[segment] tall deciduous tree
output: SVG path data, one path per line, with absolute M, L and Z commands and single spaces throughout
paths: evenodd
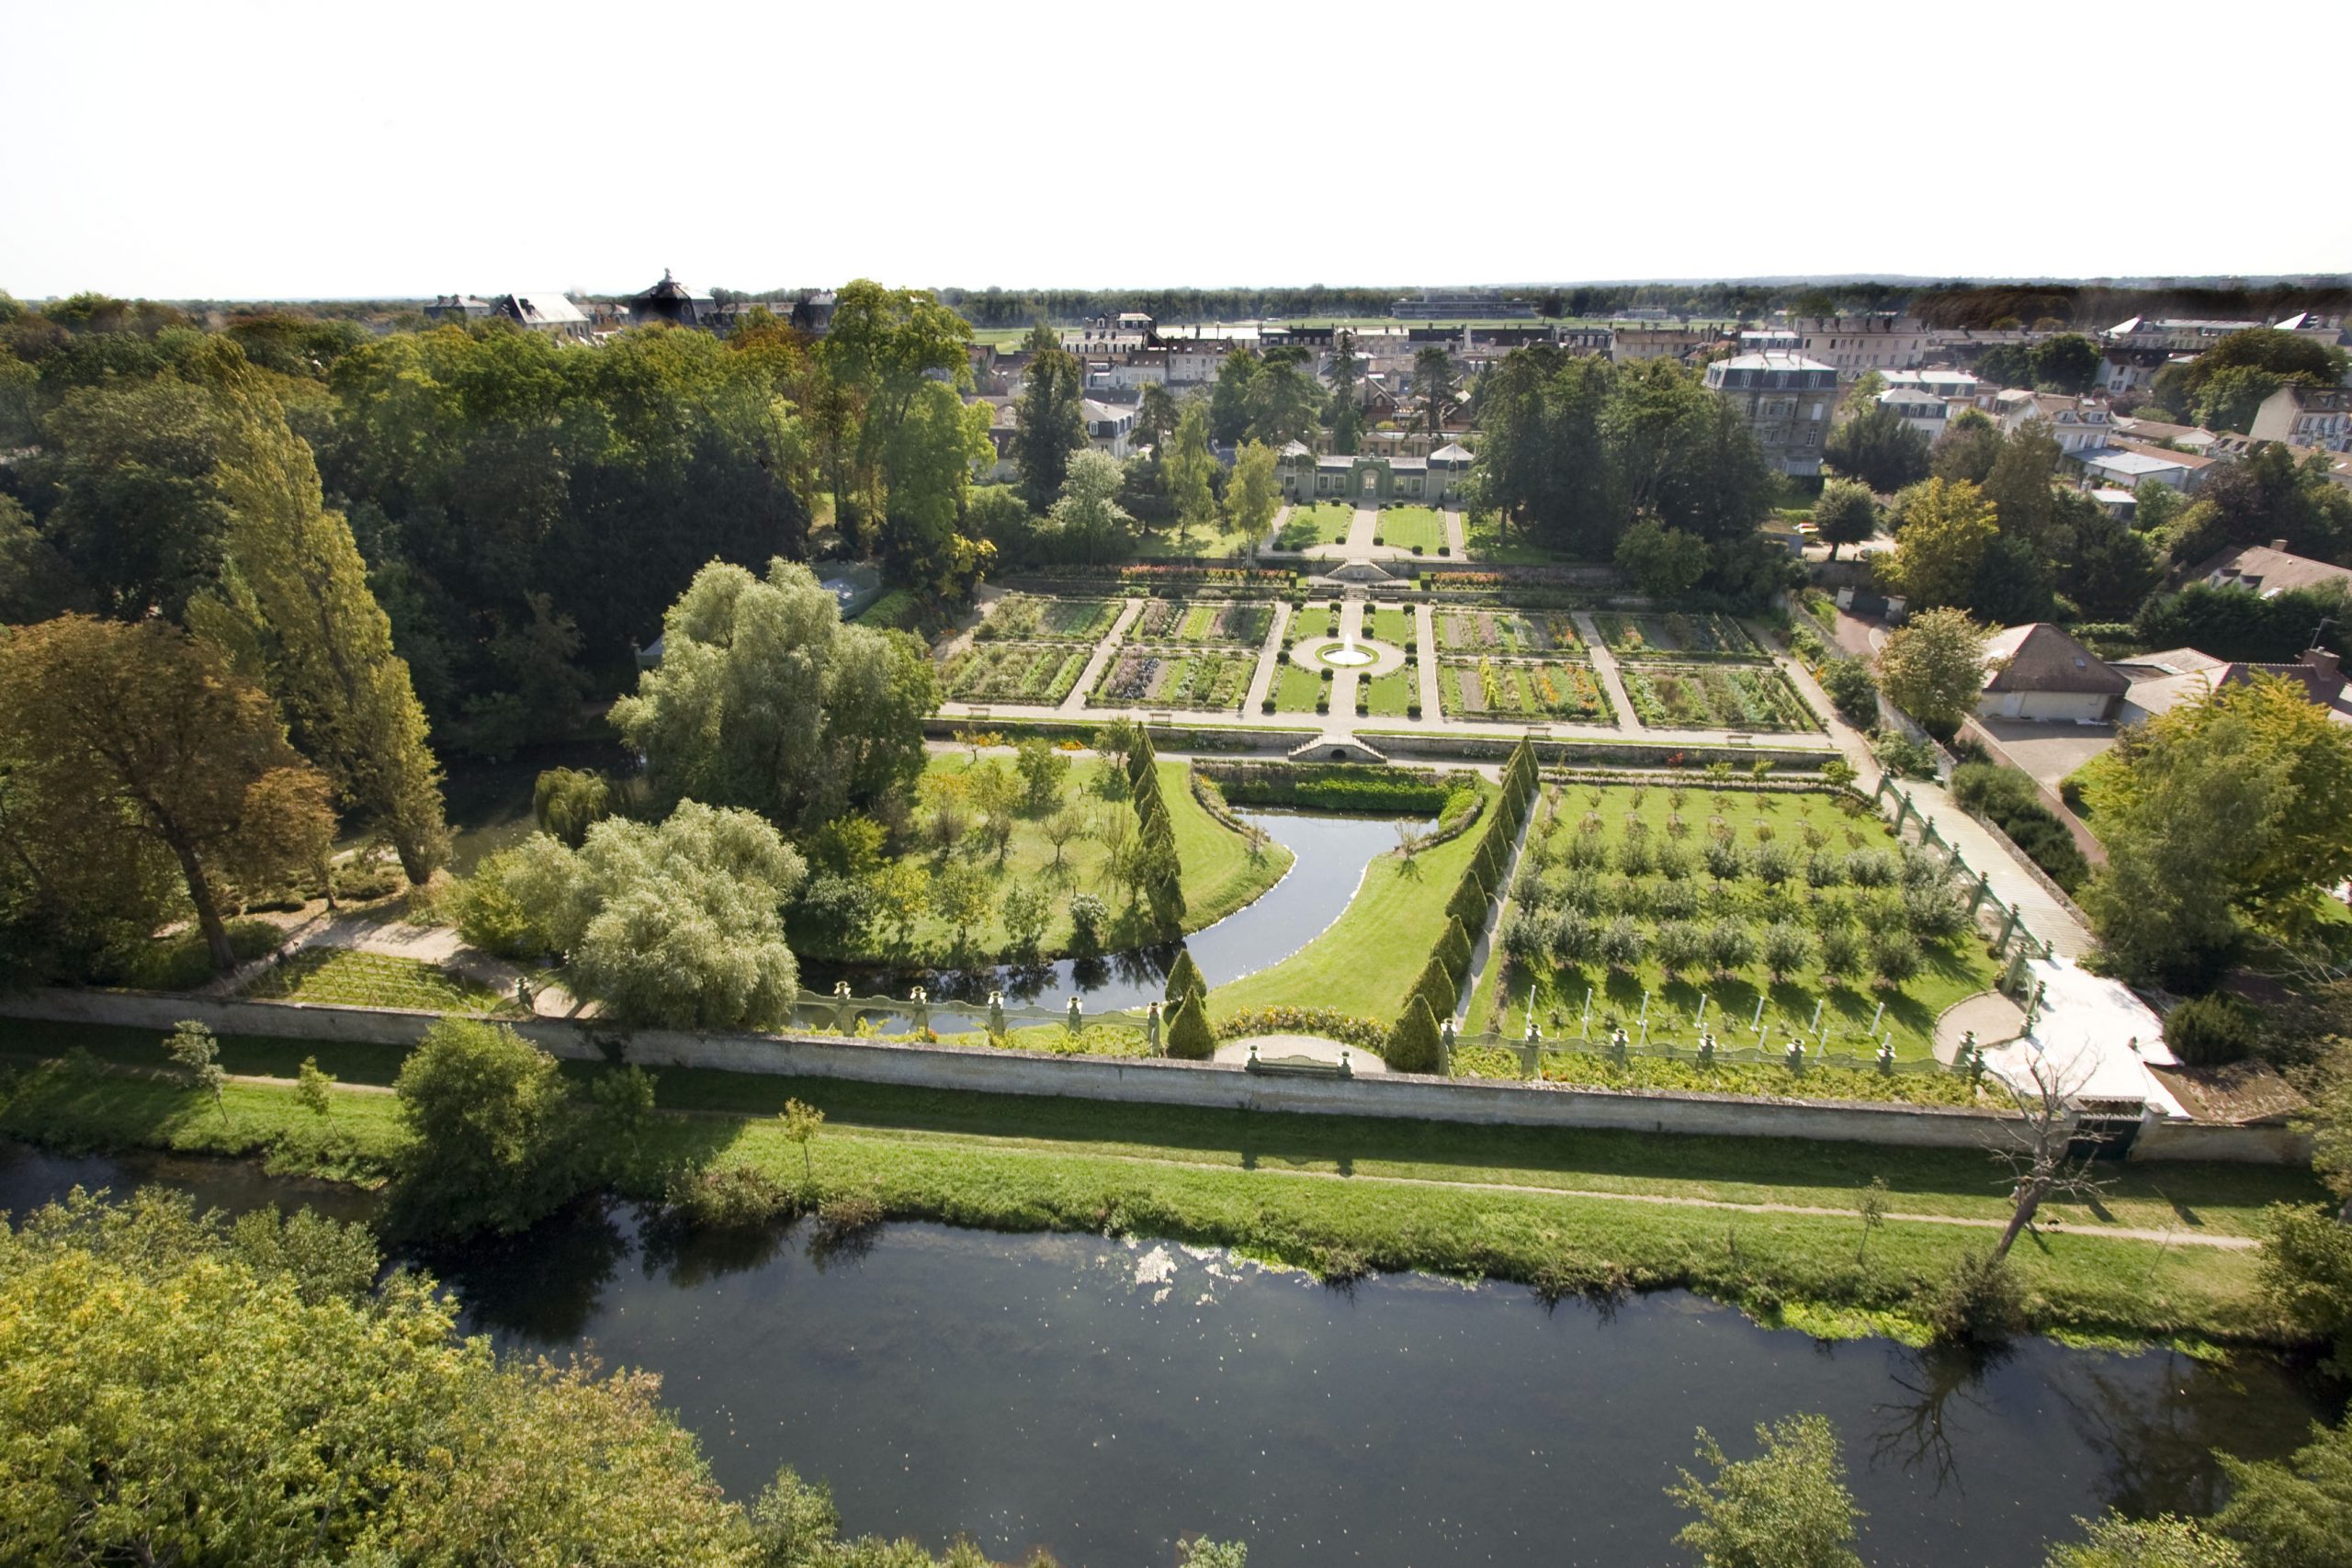
M 791 830 L 806 831 L 839 814 L 910 791 L 923 766 L 922 720 L 937 703 L 935 680 L 924 650 L 904 636 L 840 624 L 837 602 L 802 565 L 777 560 L 763 580 L 740 567 L 715 563 L 704 569 L 665 616 L 662 661 L 640 676 L 638 692 L 615 703 L 612 722 L 646 758 L 656 794 L 668 802 L 687 798 L 758 810 Z
M 1819 539 L 1830 546 L 1830 558 L 1835 560 L 1841 546 L 1864 543 L 1875 536 L 1879 520 L 1879 504 L 1868 486 L 1840 479 L 1828 480 L 1812 510 L 1812 518 Z
M 1927 435 L 1910 425 L 1894 407 L 1872 402 L 1860 412 L 1835 426 L 1824 445 L 1823 457 L 1840 472 L 1881 492 L 1892 492 L 1928 476 L 1930 447 Z
M 339 794 L 390 840 L 411 882 L 424 882 L 448 854 L 437 763 L 427 743 L 427 726 L 405 662 L 393 649 L 390 621 L 369 588 L 366 568 L 345 517 L 324 508 L 311 448 L 288 427 L 282 410 L 250 367 L 220 355 L 211 364 L 226 413 L 216 483 L 230 513 L 229 547 L 236 573 L 232 592 L 190 613 L 199 629 L 250 636 L 271 687 L 308 749 L 333 779 Z
M 18 630 L 0 641 L 0 773 L 6 773 L 5 827 L 28 852 L 65 904 L 92 878 L 119 884 L 152 844 L 163 848 L 176 867 L 216 968 L 225 972 L 235 964 L 223 918 L 223 879 L 234 867 L 249 876 L 319 863 L 334 829 L 322 778 L 292 750 L 267 695 L 231 670 L 215 650 L 163 622 L 129 626 L 73 615 Z M 41 854 L 46 845 L 74 845 L 79 863 Z
M 1933 609 L 1915 616 L 1892 635 L 1879 657 L 1880 685 L 1889 700 L 1933 733 L 1950 736 L 1981 696 L 1984 676 L 1985 632 L 1959 609 Z
M 1213 526 L 1217 513 L 1212 479 L 1216 460 L 1209 450 L 1210 412 L 1196 401 L 1185 406 L 1170 451 L 1163 466 L 1166 485 L 1177 513 L 1180 529 L 1186 531 L 1197 526 Z
M 1014 460 L 1021 473 L 1023 494 L 1034 509 L 1044 510 L 1060 493 L 1073 455 L 1086 447 L 1081 367 L 1074 357 L 1057 346 L 1047 346 L 1037 353 L 1029 365 L 1015 409 L 1016 426 L 1012 443 Z
M 1117 502 L 1125 479 L 1121 465 L 1106 454 L 1089 449 L 1077 454 L 1070 462 L 1061 493 L 1049 511 L 1047 519 L 1064 558 L 1086 561 L 1114 559 L 1128 547 L 1134 520 Z
M 1442 344 L 1430 344 L 1416 351 L 1413 376 L 1416 395 L 1422 400 L 1426 432 L 1433 438 L 1441 432 L 1443 415 L 1453 389 L 1453 368 L 1450 355 Z
M 1259 356 L 1244 348 L 1228 352 L 1221 362 L 1209 399 L 1209 433 L 1217 443 L 1237 444 L 1249 434 L 1253 412 L 1252 386 L 1260 367 Z
M 1979 570 L 1987 551 L 2000 536 L 1995 509 L 1973 484 L 1931 479 L 1910 489 L 1900 499 L 1898 548 L 1876 564 L 1880 576 L 1915 605 L 1928 607 L 1967 606 L 1973 602 Z
M 1228 506 L 1235 525 L 1252 542 L 1265 537 L 1280 507 L 1275 450 L 1261 442 L 1246 443 L 1238 455 L 1227 490 Z

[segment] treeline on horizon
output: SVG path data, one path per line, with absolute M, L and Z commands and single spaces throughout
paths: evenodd
M 2276 283 L 2256 288 L 2191 284 L 2155 288 L 2070 283 L 1939 283 L 1928 286 L 1867 281 L 1800 281 L 1770 285 L 1726 282 L 1705 285 L 1677 284 L 1523 286 L 1498 289 L 1499 299 L 1532 304 L 1540 319 L 1595 319 L 1632 310 L 1657 310 L 1698 320 L 1760 320 L 1783 308 L 1804 315 L 1908 310 L 1934 328 L 1980 331 L 2018 326 L 2107 327 L 2133 316 L 2272 320 L 2299 310 L 2352 313 L 2352 282 L 2315 285 Z M 1098 316 L 1140 310 L 1167 324 L 1238 320 L 1386 317 L 1396 300 L 1420 297 L 1419 286 L 1336 287 L 1313 285 L 1293 288 L 1043 289 L 939 288 L 935 296 L 978 329 L 1073 323 Z M 174 309 L 220 328 L 251 318 L 285 314 L 412 328 L 423 324 L 420 299 L 288 301 L 191 299 L 137 303 Z M 717 301 L 786 303 L 804 291 L 794 287 L 744 291 L 714 286 L 709 291 Z M 590 293 L 576 297 L 617 301 L 623 295 Z

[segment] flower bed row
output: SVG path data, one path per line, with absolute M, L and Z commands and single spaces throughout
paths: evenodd
M 1135 641 L 1191 643 L 1219 642 L 1255 645 L 1262 642 L 1272 619 L 1272 607 L 1264 602 L 1225 599 L 1153 599 L 1145 605 L 1127 634 Z
M 965 701 L 1004 701 L 1051 705 L 1062 701 L 1075 685 L 1091 654 L 1091 645 L 994 642 L 977 647 L 953 660 L 943 675 L 943 685 L 949 698 Z
M 1614 710 L 1595 672 L 1584 665 L 1555 661 L 1513 661 L 1482 659 L 1475 660 L 1442 660 L 1449 712 L 1464 716 L 1542 716 L 1609 723 Z
M 1680 667 L 1662 665 L 1626 666 L 1620 671 L 1635 714 L 1645 725 L 1666 728 L 1780 730 L 1815 729 L 1819 721 L 1778 670 L 1752 667 Z
M 1065 640 L 1096 642 L 1110 630 L 1124 604 L 1118 600 L 1083 598 L 1064 599 L 1013 592 L 1001 599 L 973 631 L 978 641 L 1040 641 Z
M 1658 615 L 1596 614 L 1595 624 L 1608 648 L 1622 660 L 1657 660 L 1690 662 L 1712 661 L 1763 662 L 1768 657 L 1734 618 L 1717 612 L 1673 612 Z
M 1255 666 L 1255 657 L 1247 654 L 1202 651 L 1175 654 L 1133 648 L 1120 653 L 1088 700 L 1097 706 L 1156 705 L 1205 709 L 1237 709 L 1248 689 Z

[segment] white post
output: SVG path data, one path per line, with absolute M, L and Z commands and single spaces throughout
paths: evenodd
M 1693 1027 L 1703 1032 L 1704 1018 L 1709 998 L 1702 992 Z
M 1871 1035 L 1875 1035 L 1884 1010 L 1885 1002 L 1882 999 L 1873 1016 L 1873 1020 L 1869 1032 Z
M 1580 1038 L 1589 1040 L 1589 1023 L 1590 1005 L 1592 998 L 1592 989 L 1589 986 L 1583 1006 L 1582 1019 L 1580 1024 Z
M 1771 1025 L 1765 1025 L 1759 1039 L 1759 1052 L 1769 1049 L 1769 1041 Z
M 1817 998 L 1815 1010 L 1811 1023 L 1808 1027 L 1809 1032 L 1818 1032 L 1819 1025 L 1826 998 Z
M 1751 1032 L 1757 1032 L 1761 1031 L 1761 1013 L 1765 999 L 1763 995 L 1759 994 L 1758 998 L 1754 1015 L 1751 1021 Z
M 1645 1029 L 1647 1009 L 1650 998 L 1650 994 L 1645 989 L 1643 993 L 1642 1001 L 1638 1021 Z

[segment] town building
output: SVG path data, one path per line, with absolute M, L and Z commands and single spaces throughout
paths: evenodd
M 1910 370 L 1900 369 L 1881 373 L 1887 389 L 1907 389 L 1928 391 L 1946 399 L 1975 404 L 1984 393 L 1984 384 L 1973 373 L 1946 367 L 1939 367 Z
M 2114 439 L 2161 446 L 2169 446 L 2203 456 L 2224 456 L 2224 434 L 2199 427 L 2139 418 L 2132 415 L 2111 415 L 2109 423 Z
M 2037 622 L 2004 629 L 1986 640 L 1985 674 L 1975 712 L 1981 717 L 2101 724 L 2110 718 L 2130 687 L 2130 682 L 2062 628 L 2050 623 Z
M 626 303 L 631 326 L 664 323 L 685 328 L 717 331 L 718 310 L 710 294 L 693 290 L 678 282 L 666 267 L 661 281 L 640 292 L 628 297 Z
M 1473 453 L 1451 442 L 1419 458 L 1369 453 L 1318 456 L 1303 443 L 1293 441 L 1277 456 L 1282 490 L 1285 501 L 1338 500 L 1365 507 L 1395 501 L 1415 502 L 1433 506 L 1453 505 L 1475 461 Z
M 1123 461 L 1133 450 L 1131 438 L 1137 412 L 1136 406 L 1114 404 L 1087 398 L 1081 400 L 1081 416 L 1090 444 L 1095 449 Z
M 2253 438 L 2337 452 L 2352 451 L 2352 388 L 2317 388 L 2293 384 L 2281 387 L 2260 404 L 2247 432 Z
M 2135 489 L 2140 483 L 2152 479 L 2187 494 L 2200 489 L 2206 471 L 2217 462 L 2217 458 L 2127 441 L 2073 454 L 2087 484 Z
M 2337 586 L 2352 592 L 2352 570 L 2290 553 L 2287 539 L 2275 539 L 2267 546 L 2245 546 L 2218 554 L 2193 569 L 2193 578 L 2214 586 L 2245 588 L 2267 598 L 2299 589 Z
M 2103 352 L 2094 382 L 2098 390 L 2111 397 L 2143 391 L 2151 387 L 2155 377 L 2176 355 L 2163 348 L 2109 347 Z
M 2028 422 L 2038 419 L 2047 423 L 2064 455 L 2074 456 L 2106 445 L 2111 437 L 2110 415 L 2104 405 L 2080 398 L 2011 389 L 1999 393 L 1994 400 L 1997 422 L 2005 434 L 2013 434 Z
M 2262 328 L 2263 321 L 2190 319 L 2154 319 L 2132 317 L 2106 330 L 2105 335 L 2109 346 L 2197 354 L 2234 333 Z
M 1686 365 L 1725 342 L 1724 334 L 1711 328 L 1623 326 L 1612 328 L 1608 352 L 1612 362 L 1623 363 L 1670 357 Z
M 1918 431 L 1931 442 L 1941 436 L 1947 429 L 1951 405 L 1944 396 L 1917 388 L 1891 388 L 1877 396 L 1877 404 L 1895 412 L 1908 427 Z
M 1838 372 L 1828 366 L 1802 355 L 1770 351 L 1740 355 L 1707 366 L 1706 385 L 1735 405 L 1769 460 L 1781 472 L 1794 477 L 1814 477 L 1820 472 L 1821 452 L 1837 402 Z
M 1934 340 L 1931 333 L 1919 320 L 1890 312 L 1851 316 L 1792 319 L 1789 324 L 1800 340 L 1795 348 L 1804 355 L 1834 368 L 1842 380 L 1853 380 L 1868 370 L 1915 369 L 1924 363 Z
M 436 322 L 460 322 L 502 317 L 528 331 L 552 336 L 584 340 L 593 335 L 591 320 L 562 291 L 553 290 L 526 294 L 513 293 L 485 297 L 463 295 L 443 295 L 424 309 L 424 315 Z
M 2194 649 L 2183 648 L 2143 654 L 2114 661 L 2112 668 L 2130 683 L 2118 716 L 2122 723 L 2140 723 L 2185 704 L 2201 702 L 2224 686 L 2249 683 L 2259 674 L 2291 681 L 2314 704 L 2326 709 L 2335 722 L 2352 724 L 2352 704 L 2348 704 L 2339 656 L 2325 649 L 2306 649 L 2295 661 L 2277 663 L 2224 660 Z
M 1391 315 L 1399 319 L 1438 320 L 1450 319 L 1534 319 L 1537 313 L 1533 301 L 1505 299 L 1499 290 L 1425 290 L 1419 299 L 1398 299 L 1392 303 Z
M 1064 350 L 1081 358 L 1125 354 L 1142 350 L 1153 344 L 1155 324 L 1151 317 L 1142 312 L 1123 312 L 1116 316 L 1098 316 L 1077 327 L 1059 330 L 1058 342 Z

